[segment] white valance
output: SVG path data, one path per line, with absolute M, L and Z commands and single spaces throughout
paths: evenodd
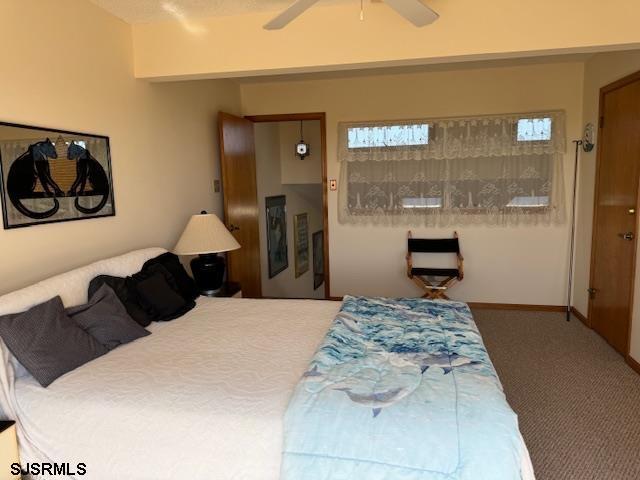
M 341 178 L 339 196 L 339 220 L 343 223 L 383 223 L 417 225 L 449 225 L 475 223 L 482 224 L 555 223 L 564 221 L 564 199 L 562 161 L 566 146 L 564 112 L 546 112 L 437 119 L 419 119 L 396 121 L 339 123 L 339 160 L 341 164 Z

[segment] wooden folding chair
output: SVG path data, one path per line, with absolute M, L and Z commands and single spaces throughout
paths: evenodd
M 425 292 L 422 298 L 437 299 L 448 299 L 446 292 L 455 282 L 463 280 L 464 275 L 463 268 L 463 257 L 461 253 L 457 232 L 454 232 L 454 238 L 438 239 L 423 239 L 413 238 L 411 230 L 408 233 L 407 252 L 407 275 L 411 279 Z M 447 253 L 456 254 L 457 260 L 457 268 L 432 268 L 414 267 L 412 253 Z

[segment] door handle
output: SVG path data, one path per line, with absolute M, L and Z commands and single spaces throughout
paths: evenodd
M 236 226 L 232 224 L 230 224 L 228 228 L 230 232 L 237 231 L 235 230 L 240 230 L 240 227 Z
M 627 232 L 623 233 L 619 233 L 618 236 L 623 239 L 628 241 L 632 241 L 635 237 L 633 232 Z

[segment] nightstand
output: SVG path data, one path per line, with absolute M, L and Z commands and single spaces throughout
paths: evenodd
M 240 284 L 235 282 L 225 282 L 221 288 L 221 289 L 211 296 L 217 297 L 224 298 L 222 297 L 233 298 L 242 298 L 242 292 Z
M 21 475 L 11 475 L 11 464 L 19 462 L 18 446 L 15 427 L 15 422 L 11 421 L 0 421 L 0 480 L 12 480 L 21 479 Z

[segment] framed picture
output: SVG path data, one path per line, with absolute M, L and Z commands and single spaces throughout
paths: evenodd
M 324 282 L 324 234 L 323 230 L 313 233 L 313 262 L 314 284 L 314 290 L 320 287 Z
M 294 234 L 295 256 L 295 277 L 297 278 L 309 270 L 309 240 L 308 217 L 308 213 L 303 213 L 294 216 Z
M 108 137 L 89 134 L 0 122 L 0 194 L 2 201 L 4 229 L 32 226 L 41 224 L 111 216 L 115 215 L 109 141 Z
M 266 209 L 267 235 L 267 242 L 269 278 L 273 278 L 281 272 L 288 268 L 288 252 L 287 239 L 286 216 L 286 196 L 282 195 L 278 196 L 266 197 L 265 201 Z

